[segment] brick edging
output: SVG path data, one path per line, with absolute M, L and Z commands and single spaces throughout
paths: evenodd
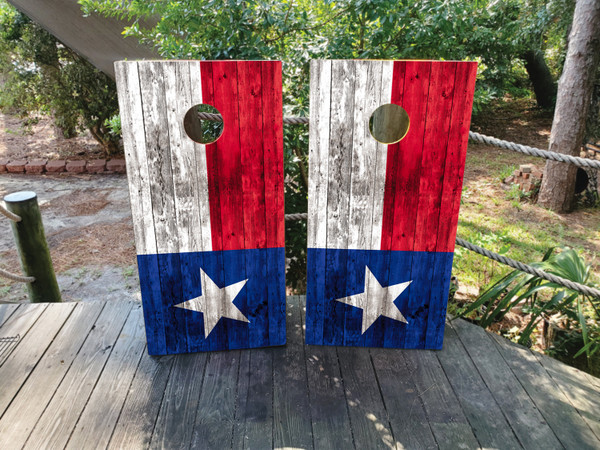
M 0 159 L 0 173 L 21 173 L 32 174 L 55 173 L 61 173 L 65 172 L 72 173 L 83 173 L 106 174 L 118 173 L 122 174 L 126 173 L 125 159 L 113 159 L 107 160 L 103 159 L 91 160 L 77 160 L 73 161 L 65 160 L 56 160 L 38 159 L 29 161 L 22 159 L 13 160 L 5 159 Z

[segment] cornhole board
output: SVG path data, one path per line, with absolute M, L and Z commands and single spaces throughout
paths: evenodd
M 285 287 L 282 101 L 281 86 L 281 63 L 272 61 L 140 61 L 115 63 L 120 108 L 148 349 L 152 355 L 285 345 Z M 197 103 L 215 106 L 223 118 L 223 133 L 215 143 L 205 145 L 197 143 L 186 135 L 183 123 L 187 111 Z
M 307 344 L 441 349 L 444 327 L 476 73 L 476 63 L 465 62 L 409 61 L 311 61 L 310 114 L 306 336 Z M 369 130 L 369 117 L 380 106 L 389 103 L 399 105 L 407 112 L 410 122 L 407 134 L 397 144 L 385 145 L 375 140 Z

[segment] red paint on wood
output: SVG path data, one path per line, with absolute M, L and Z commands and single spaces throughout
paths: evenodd
M 221 232 L 221 207 L 219 179 L 218 154 L 218 148 L 216 143 L 206 145 L 206 154 L 208 178 L 208 187 L 210 203 L 211 234 L 213 251 L 218 251 L 223 250 L 223 242 Z M 214 106 L 214 93 L 213 82 L 212 63 L 201 61 L 200 66 L 202 97 L 202 103 Z
M 265 194 L 264 171 L 262 115 L 262 96 L 261 63 L 257 61 L 238 62 L 237 66 L 239 105 L 239 130 L 241 153 L 243 216 L 245 248 L 265 248 L 266 243 L 265 224 Z
M 446 156 L 454 90 L 454 82 L 456 70 L 456 63 L 440 62 L 433 62 L 431 72 L 427 111 L 427 118 L 425 130 L 419 191 L 419 199 L 415 232 L 414 251 L 435 251 L 437 240 Z
M 452 117 L 449 134 L 442 193 L 442 208 L 440 212 L 438 235 L 436 251 L 443 252 L 454 252 L 462 187 L 470 124 L 477 69 L 477 62 L 462 62 L 457 65 L 455 82 L 456 90 L 454 94 Z
M 407 135 L 397 146 L 391 146 L 394 151 L 388 154 L 388 166 L 392 165 L 396 172 L 386 173 L 386 185 L 392 182 L 392 178 L 396 180 L 393 199 L 390 195 L 391 190 L 386 189 L 386 197 L 384 197 L 384 218 L 393 215 L 393 219 L 384 224 L 382 232 L 382 244 L 389 244 L 389 248 L 382 246 L 381 250 L 413 251 L 418 203 L 424 132 L 427 113 L 427 101 L 429 93 L 429 82 L 432 62 L 422 62 L 407 62 L 405 66 L 404 89 L 401 106 L 407 111 L 410 121 L 410 125 Z M 391 163 L 389 159 L 395 159 Z M 390 207 L 393 212 L 389 212 Z
M 266 246 L 270 248 L 285 247 L 285 240 L 283 166 L 283 132 L 282 99 L 280 87 L 282 83 L 282 77 L 281 62 L 262 62 L 263 100 L 263 138 L 265 177 L 266 225 Z
M 381 247 L 382 250 L 390 250 L 393 232 L 394 220 L 394 204 L 399 180 L 397 177 L 398 165 L 400 161 L 400 143 L 389 145 L 387 151 L 386 173 L 382 227 L 383 227 Z M 403 106 L 403 101 L 406 67 L 406 62 L 402 61 L 394 61 L 392 83 L 391 103 Z M 381 104 L 385 102 L 383 97 Z M 379 213 L 376 210 L 374 214 Z

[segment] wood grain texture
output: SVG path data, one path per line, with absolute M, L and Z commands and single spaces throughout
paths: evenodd
M 130 302 L 119 302 L 109 307 L 105 307 L 92 329 L 88 334 L 84 344 L 79 351 L 72 364 L 28 439 L 27 446 L 33 448 L 64 448 L 92 392 L 110 354 L 112 348 L 120 333 L 132 307 Z
M 145 347 L 143 318 L 141 306 L 135 305 L 129 314 L 121 332 L 114 345 L 101 375 L 97 380 L 93 391 L 90 396 L 68 441 L 66 448 L 76 449 L 87 448 L 106 448 L 108 445 L 135 373 L 138 367 L 141 356 Z
M 0 447 L 5 448 L 13 447 L 18 448 L 22 447 L 48 404 L 73 361 L 105 305 L 99 302 L 89 304 L 77 303 L 75 308 L 33 370 L 12 401 L 11 407 L 2 417 L 0 421 Z
M 84 448 L 266 448 L 521 448 L 539 449 L 539 428 L 549 428 L 556 436 L 556 443 L 548 448 L 599 448 L 597 379 L 541 354 L 536 354 L 459 319 L 446 329 L 445 350 L 440 352 L 418 350 L 362 349 L 305 346 L 302 337 L 303 297 L 289 297 L 289 345 L 281 348 L 158 357 L 144 355 L 139 310 L 130 315 L 132 303 L 77 304 L 44 352 L 31 351 L 31 346 L 17 346 L 10 357 L 21 362 L 16 372 L 3 372 L 5 384 L 15 375 L 27 379 L 0 419 L 0 425 L 12 417 L 15 430 L 3 429 L 15 440 L 4 438 L 2 448 L 65 448 L 74 429 L 87 430 L 98 439 L 85 442 Z M 17 310 L 40 310 L 36 319 L 8 321 L 0 327 L 0 337 L 7 330 L 25 337 L 58 318 L 48 312 L 65 305 L 21 305 Z M 70 338 L 84 342 L 68 367 L 52 363 L 78 347 Z M 95 321 L 84 309 L 104 307 Z M 49 392 L 42 392 L 43 383 L 31 384 L 47 374 Z M 522 411 L 512 414 L 503 409 L 509 404 Z M 125 356 L 131 346 L 141 358 Z M 528 442 L 521 439 L 524 429 L 533 435 Z M 537 415 L 543 418 L 542 425 L 531 426 Z M 36 424 L 34 418 L 37 408 L 44 410 Z M 497 375 L 490 377 L 490 360 Z M 502 377 L 499 383 L 489 383 L 495 376 Z M 32 432 L 26 425 L 30 421 L 36 425 Z M 136 332 L 132 335 L 132 324 L 137 322 Z M 82 329 L 83 338 L 74 336 Z M 65 370 L 62 381 L 57 374 Z
M 407 365 L 407 369 L 416 387 L 424 406 L 431 429 L 440 448 L 479 448 L 480 445 L 468 420 L 464 413 L 455 393 L 452 388 L 433 351 L 428 350 L 424 351 L 408 351 L 403 353 Z
M 301 318 L 305 315 L 300 300 L 300 296 L 288 297 L 287 306 L 287 328 L 288 344 L 282 348 L 273 349 L 273 394 L 274 414 L 273 447 L 278 448 L 296 447 L 309 449 L 313 447 L 311 417 L 305 355 L 304 336 Z
M 344 382 L 345 395 L 351 424 L 354 444 L 355 448 L 393 448 L 395 440 L 382 396 L 378 384 L 372 382 L 376 378 L 369 351 L 365 348 L 355 349 L 339 347 L 337 351 L 341 372 L 341 376 Z
M 16 311 L 19 307 L 21 305 L 17 304 L 1 304 L 0 307 L 0 327 L 4 325 L 7 321 Z M 4 336 L 2 337 L 6 337 L 8 336 Z
M 590 427 L 583 421 L 577 410 L 573 407 L 552 378 L 529 349 L 512 343 L 506 339 L 494 334 L 490 334 L 505 361 L 521 384 L 525 389 L 544 418 L 555 433 L 562 445 L 566 448 L 587 448 L 592 449 L 597 443 L 597 438 Z M 513 357 L 514 353 L 521 355 L 520 359 Z
M 174 356 L 153 357 L 143 354 L 131 385 L 111 439 L 108 448 L 113 449 L 138 448 L 149 448 L 165 393 L 165 389 L 171 373 L 174 360 Z
M 373 348 L 369 349 L 379 388 L 385 404 L 394 438 L 396 448 L 422 449 L 437 448 L 437 444 L 431 429 L 423 403 L 416 386 L 410 375 L 403 356 L 399 351 L 392 355 L 389 350 Z M 404 413 L 398 414 L 398 410 Z
M 484 448 L 522 448 L 520 444 L 498 405 L 491 394 L 477 370 L 476 363 L 471 360 L 453 327 L 447 325 L 445 335 L 443 351 L 437 353 L 438 358 L 445 373 L 455 393 L 464 413 L 472 427 L 480 445 Z
M 466 322 L 456 321 L 452 324 L 457 331 L 461 341 L 466 348 L 472 360 L 477 361 L 477 368 L 492 395 L 502 410 L 522 445 L 526 448 L 561 448 L 561 445 L 555 434 L 544 419 L 526 391 L 515 377 L 488 335 L 482 328 L 469 326 Z
M 203 376 L 207 358 L 207 354 L 187 354 L 178 356 L 173 363 L 164 392 L 164 399 L 161 404 L 154 427 L 150 448 L 189 448 L 191 442 L 196 416 L 196 409 L 203 381 Z
M 30 372 L 45 353 L 52 341 L 75 308 L 76 303 L 61 303 L 50 309 L 43 306 L 35 308 L 23 308 L 35 305 L 25 305 L 1 328 L 12 335 L 21 334 L 21 339 L 13 351 L 0 367 L 0 379 L 2 379 L 2 388 L 0 392 L 0 412 L 4 412 L 11 403 L 26 381 Z M 26 334 L 14 333 L 11 329 L 17 328 L 24 327 Z M 38 322 L 43 316 L 44 320 Z
M 201 393 L 196 412 L 196 420 L 193 430 L 191 448 L 209 448 L 230 447 L 232 442 L 240 361 L 241 356 L 240 351 L 212 353 L 208 357 Z

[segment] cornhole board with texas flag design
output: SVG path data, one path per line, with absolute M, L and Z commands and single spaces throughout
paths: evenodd
M 438 349 L 442 347 L 443 335 L 476 73 L 476 62 L 400 61 L 312 61 L 311 66 L 310 111 L 309 187 L 306 339 L 308 344 Z M 404 138 L 397 143 L 386 145 L 375 140 L 369 130 L 369 117 L 379 106 L 390 103 L 401 106 L 408 115 L 410 125 Z
M 270 61 L 140 61 L 115 64 L 144 314 L 149 354 L 156 355 L 285 345 L 285 290 L 283 156 L 281 63 Z M 214 143 L 202 145 L 189 138 L 184 128 L 184 116 L 196 104 L 212 104 L 223 116 L 223 133 Z

